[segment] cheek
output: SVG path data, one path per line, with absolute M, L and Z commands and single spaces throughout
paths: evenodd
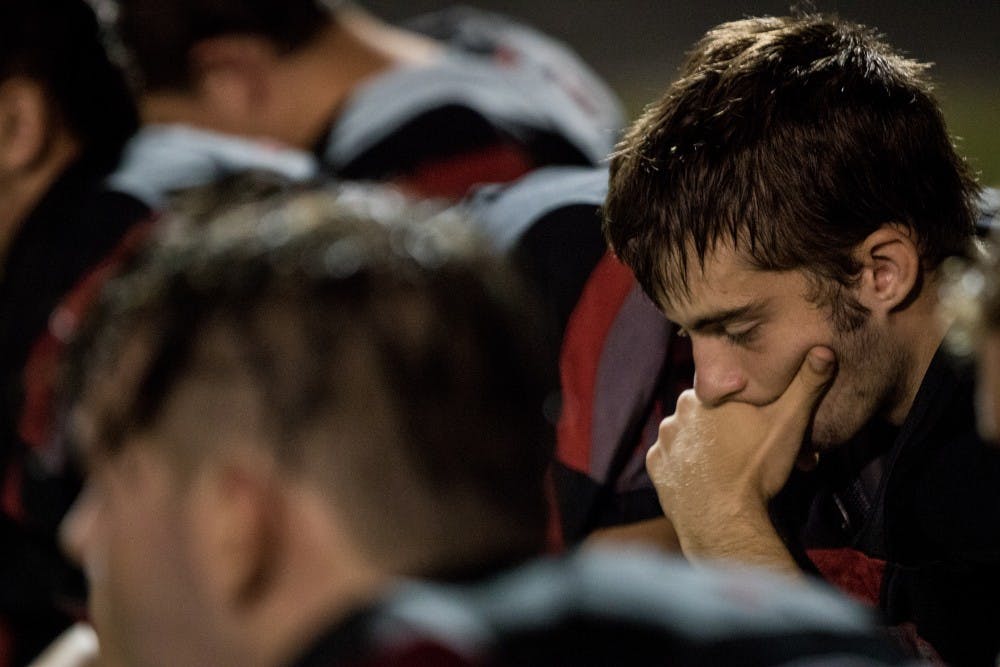
M 119 495 L 112 511 L 108 511 L 107 526 L 100 547 L 95 549 L 88 565 L 88 578 L 91 582 L 90 610 L 104 650 L 128 663 L 148 664 L 149 660 L 164 650 L 164 641 L 179 641 L 172 631 L 177 624 L 175 616 L 186 613 L 179 578 L 183 570 L 178 562 L 175 531 L 171 527 L 173 519 L 161 498 L 151 498 L 134 488 L 134 493 Z
M 798 339 L 790 334 L 772 336 L 763 344 L 746 351 L 744 355 L 744 364 L 748 377 L 748 386 L 753 388 L 753 398 L 762 403 L 771 402 L 784 393 L 797 373 L 809 350 L 815 345 L 823 343 L 809 339 Z
M 856 394 L 852 387 L 849 374 L 839 371 L 833 382 L 822 398 L 817 408 L 817 421 L 836 414 L 836 419 L 843 421 L 844 413 L 855 400 Z

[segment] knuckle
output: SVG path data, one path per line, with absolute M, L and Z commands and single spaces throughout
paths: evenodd
M 660 444 L 658 440 L 647 450 L 645 459 L 647 468 L 654 467 L 663 456 L 662 446 Z
M 676 416 L 671 416 L 662 420 L 658 428 L 658 436 L 659 440 L 658 443 L 669 439 L 671 435 L 676 428 Z
M 661 446 L 657 443 L 647 451 L 645 462 L 646 471 L 650 478 L 654 483 L 662 477 L 662 471 L 666 466 L 664 459 L 665 457 Z
M 694 389 L 688 389 L 680 394 L 677 401 L 676 408 L 676 414 L 687 414 L 696 408 L 700 402 Z

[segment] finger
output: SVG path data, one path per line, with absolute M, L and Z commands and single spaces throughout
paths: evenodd
M 654 448 L 662 446 L 666 443 L 672 442 L 678 429 L 678 420 L 676 415 L 665 418 L 662 420 L 658 428 L 657 435 L 657 440 L 654 444 Z
M 645 464 L 647 473 L 650 478 L 655 484 L 660 478 L 660 472 L 665 464 L 666 452 L 658 440 L 646 453 Z
M 809 350 L 796 375 L 784 393 L 777 401 L 778 411 L 792 421 L 806 423 L 834 376 L 836 361 L 834 352 L 827 347 L 817 346 Z
M 692 389 L 688 389 L 680 394 L 676 402 L 675 415 L 684 415 L 688 414 L 701 404 L 696 395 L 695 391 Z

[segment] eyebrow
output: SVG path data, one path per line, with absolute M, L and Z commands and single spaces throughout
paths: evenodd
M 703 331 L 718 328 L 756 316 L 765 308 L 766 302 L 763 300 L 755 300 L 741 307 L 720 311 L 703 316 L 696 320 L 693 325 L 688 328 L 693 331 Z

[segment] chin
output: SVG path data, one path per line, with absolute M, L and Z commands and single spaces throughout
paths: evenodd
M 845 419 L 823 419 L 819 414 L 812 425 L 810 436 L 804 446 L 802 451 L 817 453 L 822 453 L 839 447 L 850 441 L 860 431 L 864 424 L 855 424 Z

